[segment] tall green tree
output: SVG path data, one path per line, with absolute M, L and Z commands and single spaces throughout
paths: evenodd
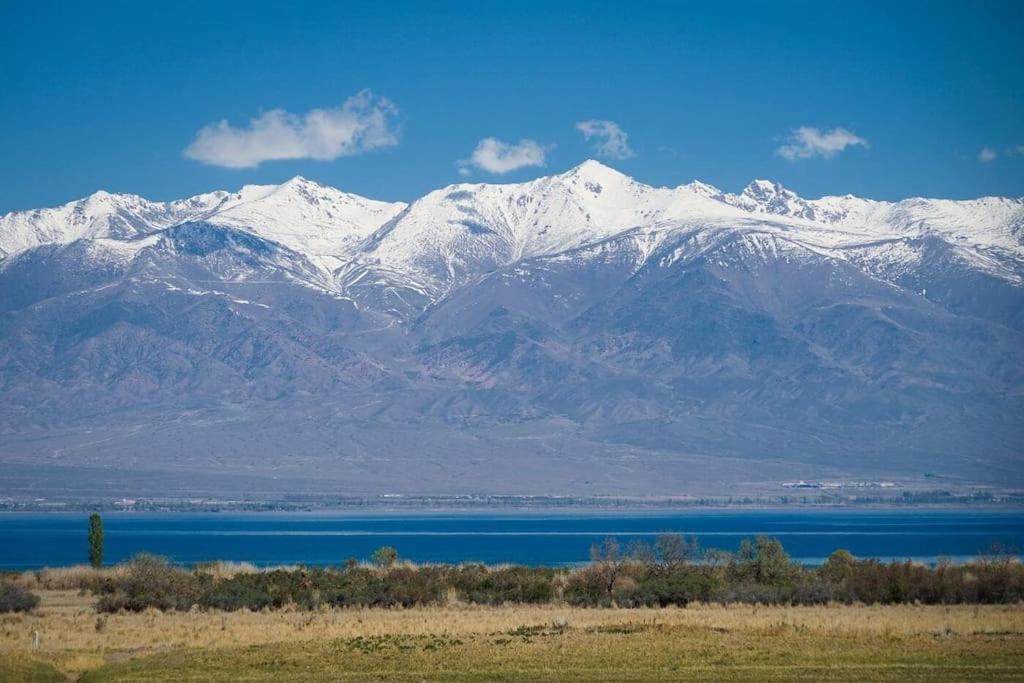
M 89 547 L 89 561 L 91 566 L 98 568 L 103 565 L 104 549 L 104 534 L 101 516 L 97 513 L 91 513 L 89 520 L 89 531 L 88 535 Z

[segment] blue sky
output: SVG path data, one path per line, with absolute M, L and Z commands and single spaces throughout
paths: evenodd
M 914 195 L 968 197 L 989 194 L 1024 196 L 1024 2 L 616 3 L 308 3 L 293 9 L 285 3 L 49 3 L 8 0 L 0 5 L 0 132 L 0 212 L 56 204 L 102 189 L 165 199 L 251 183 L 276 183 L 298 174 L 360 194 L 387 199 L 409 199 L 442 185 L 462 181 L 516 181 L 563 170 L 594 156 L 651 185 L 675 185 L 696 178 L 736 192 L 754 177 L 777 179 L 806 197 L 843 193 L 891 199 Z

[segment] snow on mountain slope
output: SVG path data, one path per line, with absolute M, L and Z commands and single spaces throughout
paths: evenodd
M 101 192 L 57 208 L 16 212 L 0 217 L 0 258 L 40 245 L 86 239 L 124 241 L 128 250 L 144 246 L 136 239 L 191 220 L 248 231 L 300 253 L 327 274 L 335 273 L 340 287 L 371 292 L 369 298 L 385 309 L 418 310 L 481 274 L 524 259 L 557 254 L 606 240 L 625 231 L 640 230 L 652 246 L 678 230 L 751 230 L 782 233 L 787 239 L 844 260 L 856 251 L 855 261 L 872 273 L 903 271 L 922 260 L 912 240 L 934 234 L 955 247 L 958 260 L 1010 280 L 1020 280 L 1020 263 L 1024 258 L 1024 199 L 988 197 L 969 201 L 910 199 L 898 202 L 875 201 L 846 195 L 806 200 L 777 183 L 758 179 L 737 195 L 697 181 L 671 189 L 647 186 L 595 161 L 586 161 L 568 172 L 517 184 L 456 184 L 430 193 L 410 204 L 373 201 L 297 177 L 281 185 L 247 186 L 235 193 L 215 192 L 173 202 L 151 202 L 136 196 Z M 869 255 L 885 263 L 866 263 Z
M 721 201 L 753 213 L 761 213 L 815 220 L 815 215 L 813 208 L 801 198 L 794 193 L 778 183 L 766 180 L 754 180 L 739 194 L 724 194 Z
M 223 200 L 227 193 L 213 192 L 171 202 L 152 202 L 136 195 L 111 193 L 100 191 L 85 198 L 54 208 L 12 212 L 0 217 L 0 258 L 43 244 L 66 243 L 81 239 L 94 239 L 107 238 L 123 240 L 150 233 L 206 214 Z
M 1024 257 L 1024 198 L 985 197 L 980 199 L 961 201 L 934 199 L 910 199 L 885 206 L 883 222 L 896 231 L 917 233 L 936 232 L 959 243 L 1005 250 L 1019 258 Z
M 379 273 L 399 273 L 428 296 L 440 296 L 470 277 L 521 259 L 553 254 L 611 237 L 628 229 L 678 220 L 715 217 L 743 218 L 743 212 L 708 197 L 688 186 L 673 189 L 649 187 L 595 161 L 588 161 L 565 173 L 518 184 L 457 184 L 435 191 L 415 202 L 370 240 L 360 258 L 359 279 L 367 269 Z
M 976 247 L 1002 249 L 1024 259 L 1024 198 L 985 197 L 972 200 L 958 201 L 937 199 L 913 198 L 895 202 L 878 201 L 851 196 L 828 196 L 815 200 L 805 200 L 778 183 L 756 179 L 740 194 L 715 193 L 711 187 L 709 193 L 724 202 L 752 213 L 801 219 L 836 229 L 840 236 L 860 234 L 877 237 L 902 237 L 936 233 L 950 240 Z
M 221 203 L 206 217 L 206 222 L 250 230 L 267 239 L 278 242 L 305 255 L 329 272 L 347 261 L 357 244 L 405 208 L 406 204 L 376 201 L 321 185 L 300 177 L 296 177 L 283 184 L 275 186 L 245 186 L 238 192 L 225 196 Z
M 0 258 L 42 244 L 66 243 L 81 239 L 106 239 L 128 240 L 186 222 L 200 220 L 215 224 L 244 229 L 303 253 L 326 270 L 334 269 L 351 248 L 404 208 L 406 204 L 374 201 L 296 177 L 280 185 L 246 186 L 234 194 L 218 191 L 171 202 L 151 202 L 135 195 L 100 192 L 57 208 L 15 212 L 0 217 Z

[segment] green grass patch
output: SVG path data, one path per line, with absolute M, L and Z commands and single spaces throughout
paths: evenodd
M 363 681 L 541 681 L 804 680 L 909 681 L 962 680 L 1021 680 L 1024 669 L 1024 637 L 1017 635 L 832 636 L 785 627 L 743 632 L 678 626 L 650 628 L 640 623 L 617 629 L 526 627 L 503 634 L 480 634 L 456 638 L 443 634 L 411 636 L 391 635 L 215 649 L 191 648 L 107 665 L 83 675 L 81 681 L 299 681 L 340 680 Z
M 49 663 L 37 660 L 26 655 L 11 653 L 0 653 L 0 681 L 7 683 L 48 683 L 52 681 L 66 682 L 67 678 L 56 667 Z

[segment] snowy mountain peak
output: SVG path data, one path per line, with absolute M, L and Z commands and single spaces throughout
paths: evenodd
M 563 177 L 580 177 L 590 179 L 612 178 L 612 177 L 632 179 L 619 171 L 593 159 L 588 159 L 560 175 Z
M 265 186 L 247 186 L 229 197 L 204 219 L 211 223 L 252 231 L 262 237 L 282 244 L 307 256 L 324 269 L 333 270 L 347 260 L 354 246 L 404 209 L 406 204 L 372 200 L 297 176 L 279 185 Z
M 721 200 L 725 194 L 718 188 L 712 185 L 696 180 L 684 185 L 679 186 L 679 189 L 693 193 L 704 197 Z
M 314 194 L 321 191 L 331 191 L 343 194 L 347 194 L 336 188 L 331 187 L 306 178 L 302 176 L 295 176 L 276 187 L 276 192 L 295 192 L 301 194 Z
M 798 197 L 795 193 L 787 189 L 779 182 L 763 179 L 755 179 L 745 188 L 742 195 L 761 200 L 771 199 L 780 196 L 791 198 Z
M 580 186 L 594 194 L 600 194 L 600 188 L 607 186 L 646 186 L 632 178 L 618 171 L 595 160 L 589 159 L 566 172 L 552 177 L 551 179 L 576 187 Z
M 81 239 L 128 239 L 153 232 L 196 217 L 210 211 L 224 199 L 224 193 L 210 193 L 172 202 L 152 202 L 133 194 L 116 194 L 101 190 L 81 199 L 70 202 L 59 207 L 12 212 L 0 217 L 0 258 L 43 244 L 66 243 Z
M 119 196 L 101 189 L 85 198 L 85 201 L 90 201 L 101 202 L 110 201 Z M 126 197 L 130 197 L 132 195 L 123 195 Z
M 796 217 L 814 221 L 814 210 L 807 202 L 778 182 L 768 180 L 758 179 L 753 181 L 738 195 L 726 195 L 723 199 L 726 203 L 751 212 Z

